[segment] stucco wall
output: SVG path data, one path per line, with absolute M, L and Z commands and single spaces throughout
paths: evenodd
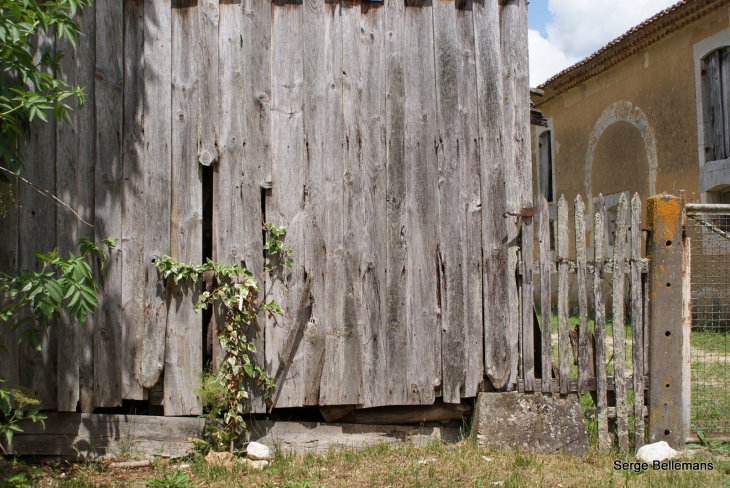
M 553 159 L 556 195 L 564 194 L 571 205 L 576 195 L 581 194 L 592 211 L 592 201 L 599 193 L 610 194 L 621 191 L 638 192 L 644 203 L 651 194 L 666 192 L 676 194 L 682 189 L 686 191 L 688 201 L 701 201 L 698 156 L 698 128 L 694 44 L 729 28 L 728 10 L 722 9 L 681 29 L 579 86 L 559 95 L 548 86 L 543 97 L 533 97 L 533 101 L 548 119 L 553 139 Z M 533 162 L 537 162 L 539 128 L 532 127 Z M 592 234 L 592 219 L 587 219 L 587 231 Z

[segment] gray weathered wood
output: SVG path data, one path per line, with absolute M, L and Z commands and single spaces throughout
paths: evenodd
M 720 132 L 720 134 L 715 136 L 719 144 L 719 135 L 722 135 L 723 139 L 722 154 L 716 154 L 717 159 L 724 159 L 730 156 L 730 138 L 726 132 L 730 122 L 730 49 L 721 49 L 719 53 L 718 68 L 721 82 L 720 93 L 721 112 L 722 117 L 720 126 L 714 128 L 715 133 Z M 717 115 L 715 107 L 713 107 L 713 112 Z
M 568 280 L 568 265 L 567 261 L 568 247 L 568 207 L 564 195 L 561 195 L 558 203 L 557 214 L 557 257 L 559 274 L 558 305 L 558 339 L 560 382 L 560 394 L 566 394 L 569 380 L 569 346 L 570 348 L 568 333 L 568 301 L 569 297 Z
M 433 4 L 437 107 L 437 118 L 440 144 L 436 148 L 440 181 L 439 188 L 439 257 L 437 275 L 439 279 L 439 302 L 441 326 L 442 370 L 443 379 L 442 396 L 446 403 L 460 403 L 461 389 L 466 379 L 469 350 L 467 339 L 468 327 L 465 315 L 465 273 L 469 267 L 463 265 L 467 251 L 463 246 L 467 203 L 461 200 L 467 195 L 462 191 L 466 183 L 463 179 L 464 174 L 462 167 L 465 163 L 460 153 L 460 147 L 463 143 L 462 121 L 459 116 L 460 94 L 459 78 L 462 73 L 458 71 L 460 54 L 456 35 L 455 12 L 453 5 L 446 2 L 438 1 Z M 459 205 L 454 205 L 455 200 L 459 201 Z
M 579 391 L 585 392 L 585 382 L 589 374 L 589 359 L 588 355 L 589 343 L 589 337 L 587 323 L 588 308 L 586 284 L 586 253 L 585 230 L 585 209 L 583 201 L 579 194 L 575 200 L 575 208 L 574 219 L 576 251 L 578 296 L 579 308 L 578 341 L 578 375 Z
M 435 83 L 434 51 L 423 49 L 424 45 L 433 45 L 433 18 L 430 10 L 418 1 L 414 8 L 405 8 L 403 35 L 405 98 L 405 148 L 406 220 L 405 237 L 407 242 L 406 303 L 406 335 L 407 404 L 433 404 L 436 395 L 435 391 L 441 384 L 441 331 L 439 326 L 437 273 L 438 259 L 437 227 L 438 223 L 438 206 L 434 205 L 438 198 L 438 161 L 434 149 L 438 141 Z
M 199 0 L 197 10 L 199 17 L 199 31 L 196 38 L 199 43 L 199 91 L 200 117 L 198 127 L 198 161 L 205 166 L 213 165 L 218 159 L 218 133 L 217 129 L 219 122 L 218 112 L 219 108 L 217 102 L 222 99 L 219 93 L 219 19 L 220 13 L 219 0 Z M 233 85 L 223 87 L 232 94 L 237 93 Z
M 517 355 L 517 345 L 512 346 L 509 306 L 508 282 L 514 279 L 506 268 L 512 262 L 505 244 L 509 238 L 503 213 L 506 209 L 505 180 L 506 176 L 503 162 L 504 124 L 502 117 L 503 92 L 502 87 L 502 70 L 500 53 L 499 5 L 497 0 L 473 3 L 473 10 L 479 118 L 479 138 L 480 170 L 482 185 L 482 243 L 484 258 L 483 266 L 484 348 L 486 376 L 496 389 L 507 388 L 516 371 L 512 364 Z
M 612 321 L 613 337 L 613 356 L 617 421 L 617 431 L 619 448 L 625 450 L 629 448 L 626 413 L 625 363 L 624 340 L 624 300 L 625 278 L 623 268 L 614 269 L 612 285 L 613 293 L 612 299 L 613 307 Z M 627 202 L 623 193 L 619 200 L 616 224 L 616 232 L 614 244 L 614 261 L 622 259 L 625 253 L 626 241 Z
M 455 19 L 456 23 L 457 79 L 459 90 L 459 111 L 461 137 L 458 142 L 462 188 L 459 194 L 462 199 L 461 207 L 465 214 L 462 220 L 463 224 L 461 239 L 464 259 L 464 326 L 466 365 L 466 377 L 460 396 L 469 398 L 476 396 L 484 380 L 484 347 L 482 269 L 482 244 L 481 227 L 482 211 L 479 146 L 479 120 L 474 38 L 473 1 L 466 0 L 460 5 L 456 5 Z
M 502 78 L 502 108 L 504 133 L 503 160 L 505 175 L 504 181 L 506 201 L 505 209 L 515 213 L 528 206 L 526 203 L 532 200 L 532 170 L 529 143 L 529 86 L 527 68 L 523 60 L 527 59 L 526 0 L 515 0 L 508 2 L 500 2 L 499 11 L 500 47 Z M 510 376 L 507 385 L 508 390 L 514 389 L 519 355 L 518 350 L 518 337 L 520 333 L 520 295 L 513 277 L 518 267 L 518 252 L 520 225 L 520 220 L 513 217 L 504 218 L 507 230 L 507 261 L 505 271 L 509 274 L 506 280 L 507 290 L 507 320 L 504 328 L 506 343 L 511 351 Z
M 18 268 L 40 272 L 40 266 L 33 251 L 48 252 L 56 247 L 56 207 L 50 199 L 38 193 L 27 184 L 19 183 L 18 192 L 19 217 Z M 19 361 L 19 383 L 28 388 L 35 397 L 40 400 L 43 409 L 55 409 L 57 405 L 57 349 L 56 326 L 55 322 L 49 327 L 42 330 L 41 351 L 36 353 L 26 341 L 20 346 Z M 48 122 L 44 122 L 36 118 L 30 126 L 30 138 L 20 138 L 18 146 L 24 164 L 23 173 L 24 178 L 55 194 L 56 174 L 54 162 L 55 158 L 56 122 L 49 113 Z M 39 46 L 33 62 L 39 62 L 42 53 L 55 47 L 54 39 L 40 34 L 32 42 Z M 38 327 L 37 323 L 25 323 L 19 330 L 20 335 L 27 330 Z
M 39 424 L 28 423 L 23 432 L 13 437 L 12 452 L 16 454 L 32 454 L 44 456 L 60 456 L 90 460 L 105 455 L 119 454 L 123 449 L 131 447 L 135 454 L 143 455 L 182 456 L 192 449 L 192 443 L 188 438 L 202 436 L 205 428 L 205 419 L 197 418 L 169 418 L 153 416 L 134 416 L 99 414 L 56 413 L 49 411 L 45 429 Z
M 200 117 L 200 79 L 202 72 L 197 41 L 200 28 L 199 7 L 178 7 L 172 9 L 171 35 L 172 55 L 172 142 L 171 227 L 170 242 L 171 256 L 178 261 L 198 263 L 202 260 L 202 172 L 199 161 L 198 144 Z M 193 311 L 193 305 L 197 302 L 201 287 L 200 283 L 180 282 L 175 284 L 168 281 L 170 304 L 167 318 L 164 378 L 165 416 L 197 415 L 202 411 L 194 390 L 202 369 L 202 336 L 201 316 Z
M 158 383 L 164 366 L 166 325 L 167 321 L 167 294 L 164 281 L 152 263 L 158 257 L 170 254 L 170 218 L 159 218 L 164 215 L 170 215 L 171 208 L 172 120 L 171 99 L 172 95 L 171 64 L 172 60 L 171 39 L 171 10 L 168 3 L 163 0 L 144 0 L 144 114 L 144 195 L 145 215 L 144 256 L 145 268 L 144 283 L 144 310 L 139 347 L 136 352 L 134 373 L 137 381 L 143 388 L 151 388 Z
M 303 51 L 308 54 L 303 58 L 303 77 L 306 81 L 302 88 L 303 122 L 304 139 L 306 150 L 306 163 L 308 168 L 305 216 L 306 222 L 304 267 L 311 276 L 311 293 L 314 298 L 311 308 L 311 316 L 304 329 L 304 341 L 302 345 L 306 359 L 304 377 L 304 405 L 318 405 L 324 360 L 326 336 L 323 324 L 327 323 L 325 292 L 327 271 L 326 224 L 327 214 L 326 201 L 326 167 L 333 161 L 325 161 L 325 145 L 331 134 L 325 134 L 327 114 L 326 98 L 331 90 L 327 72 L 326 45 L 332 42 L 328 37 L 333 5 L 327 5 L 324 0 L 310 0 L 303 2 L 302 21 L 303 25 L 302 36 Z M 321 411 L 328 422 L 336 421 L 348 412 L 338 413 L 339 406 L 327 411 L 323 406 Z
M 364 274 L 362 259 L 364 249 L 362 224 L 356 221 L 363 217 L 363 200 L 365 196 L 362 137 L 362 83 L 360 65 L 361 26 L 360 22 L 361 2 L 346 0 L 341 3 L 340 17 L 342 24 L 342 91 L 343 135 L 342 143 L 344 148 L 342 174 L 343 185 L 342 216 L 343 235 L 342 240 L 344 282 L 339 294 L 339 306 L 335 315 L 331 317 L 331 327 L 337 324 L 338 345 L 336 359 L 333 363 L 333 369 L 339 377 L 335 398 L 339 398 L 341 404 L 364 403 L 362 396 L 364 352 L 361 346 L 366 345 L 368 321 L 361 273 Z
M 327 250 L 327 277 L 325 281 L 324 308 L 325 315 L 320 326 L 325 329 L 325 358 L 320 383 L 319 403 L 324 405 L 343 404 L 338 398 L 354 397 L 353 393 L 345 394 L 339 386 L 331 387 L 338 381 L 338 373 L 343 366 L 342 334 L 348 331 L 342 318 L 345 295 L 347 286 L 344 281 L 344 255 L 343 246 L 344 230 L 343 221 L 344 209 L 343 205 L 344 187 L 344 156 L 343 83 L 343 24 L 338 10 L 328 10 L 325 19 L 325 31 L 331 42 L 326 44 L 325 56 L 327 87 L 325 98 L 325 116 L 327 120 L 325 131 L 328 135 L 324 149 L 326 165 L 325 170 L 325 205 L 327 209 L 325 225 L 325 246 Z
M 304 276 L 304 229 L 305 223 L 303 211 L 305 176 L 301 89 L 303 84 L 303 54 L 301 50 L 302 36 L 301 22 L 302 10 L 298 5 L 277 3 L 272 7 L 271 28 L 271 45 L 277 47 L 271 51 L 271 168 L 272 198 L 266 204 L 266 219 L 278 226 L 284 226 L 287 230 L 285 246 L 293 250 L 293 264 L 291 268 L 281 268 L 267 285 L 271 297 L 283 308 L 283 315 L 275 319 L 269 318 L 266 325 L 266 363 L 274 373 L 285 371 L 284 382 L 277 386 L 277 406 L 282 407 L 302 405 L 304 396 L 304 366 L 306 361 L 303 348 L 297 347 L 290 356 L 283 355 L 285 346 L 290 336 L 297 333 L 301 324 L 297 323 L 297 308 L 302 299 Z M 305 324 L 310 318 L 304 317 Z
M 723 121 L 723 111 L 721 89 L 720 56 L 720 51 L 715 51 L 706 58 L 703 65 L 704 71 L 704 90 L 707 94 L 705 137 L 705 142 L 707 149 L 707 161 L 713 161 L 725 158 L 725 139 Z
M 264 262 L 262 250 L 262 182 L 271 180 L 270 167 L 270 137 L 271 133 L 270 100 L 271 93 L 270 72 L 271 4 L 264 0 L 247 0 L 241 4 L 242 11 L 241 24 L 242 54 L 241 67 L 243 76 L 242 113 L 242 138 L 243 175 L 242 179 L 243 229 L 242 254 L 247 266 L 257 277 L 262 276 Z M 249 331 L 257 347 L 257 359 L 265 365 L 265 319 L 259 319 L 256 330 Z M 251 402 L 252 411 L 257 412 L 264 410 L 265 406 L 258 398 Z M 224 19 L 224 23 L 231 22 Z
M 641 274 L 638 261 L 641 257 L 641 201 L 639 195 L 635 193 L 631 202 L 631 292 L 632 309 L 631 313 L 633 381 L 634 393 L 634 445 L 636 449 L 644 445 L 644 419 L 642 414 L 644 407 L 644 389 L 643 384 L 644 366 L 643 304 Z
M 577 378 L 570 378 L 568 385 L 568 393 L 578 393 L 578 382 Z M 597 379 L 593 377 L 589 377 L 586 381 L 586 387 L 588 391 L 597 391 Z M 614 378 L 607 378 L 605 390 L 613 392 L 615 389 L 615 385 Z M 552 378 L 552 391 L 557 392 L 559 389 L 559 378 Z M 535 387 L 536 391 L 540 391 L 542 387 L 542 380 L 536 378 L 535 383 Z M 524 392 L 524 380 L 518 380 L 517 388 L 519 392 Z M 644 376 L 644 389 L 648 391 L 649 387 L 648 377 Z M 633 383 L 631 382 L 626 384 L 627 390 L 633 390 Z M 610 447 L 610 438 L 606 441 L 608 442 L 607 446 Z M 605 435 L 609 435 L 607 431 Z
M 62 310 L 57 323 L 57 410 L 62 411 L 76 411 L 79 398 L 79 358 L 80 326 L 67 310 Z M 78 156 L 78 111 L 68 113 L 72 123 L 58 122 L 56 130 L 56 196 L 76 211 L 79 207 L 78 197 L 80 184 L 85 186 L 84 175 L 79 175 Z M 83 225 L 69 209 L 59 208 L 56 213 L 56 246 L 61 256 L 67 256 L 69 252 L 77 253 L 77 242 L 79 235 L 79 226 Z M 78 62 L 76 52 L 68 40 L 56 39 L 57 48 L 63 51 L 64 57 L 61 62 L 61 69 L 57 76 L 68 83 L 76 84 Z
M 123 134 L 123 93 L 124 77 L 123 6 L 121 2 L 96 4 L 95 8 L 96 18 L 96 98 L 100 103 L 96 103 L 96 141 L 98 158 L 95 170 L 95 236 L 97 241 L 107 237 L 119 237 L 122 233 L 122 141 L 118 134 Z M 113 252 L 104 269 L 96 271 L 100 284 L 100 308 L 95 314 L 94 355 L 94 387 L 95 407 L 111 407 L 121 405 L 122 395 L 122 337 L 121 308 L 122 260 L 121 250 L 117 248 Z
M 546 380 L 551 378 L 552 368 L 552 360 L 551 351 L 552 343 L 551 330 L 552 310 L 551 299 L 550 248 L 550 224 L 548 203 L 544 194 L 540 194 L 538 210 L 539 214 L 539 245 L 541 312 L 541 327 L 542 355 L 541 359 L 542 383 L 542 392 L 551 392 L 552 382 Z
M 122 158 L 122 215 L 120 247 L 122 251 L 122 286 L 121 291 L 122 309 L 121 360 L 122 399 L 143 400 L 143 389 L 135 377 L 136 351 L 141 347 L 142 333 L 144 325 L 144 304 L 146 264 L 144 245 L 146 232 L 145 215 L 148 210 L 145 204 L 145 169 L 143 132 L 144 121 L 144 3 L 139 1 L 125 0 L 124 5 L 124 67 L 123 96 L 124 110 Z
M 405 142 L 405 69 L 403 27 L 404 3 L 399 0 L 385 0 L 386 13 L 385 28 L 387 33 L 385 44 L 386 68 L 386 112 L 385 116 L 387 181 L 386 186 L 387 216 L 387 247 L 385 297 L 386 340 L 387 403 L 391 405 L 406 404 L 406 369 L 404 352 L 406 343 L 406 262 L 407 252 L 404 233 L 406 225 Z
M 362 147 L 361 151 L 362 179 L 362 212 L 364 225 L 355 230 L 362 249 L 359 268 L 364 305 L 363 330 L 360 337 L 362 358 L 361 369 L 361 406 L 366 407 L 387 405 L 386 378 L 388 374 L 385 361 L 385 338 L 387 334 L 385 316 L 385 298 L 387 241 L 386 172 L 385 122 L 386 106 L 385 90 L 386 76 L 386 63 L 384 46 L 386 37 L 385 22 L 386 10 L 380 2 L 361 2 L 359 46 L 359 82 L 358 89 L 361 102 L 359 128 Z
M 535 378 L 534 363 L 535 359 L 534 354 L 535 350 L 534 343 L 534 304 L 532 274 L 533 266 L 534 225 L 532 217 L 523 217 L 521 238 L 522 250 L 522 279 L 521 294 L 522 302 L 521 307 L 522 343 L 523 377 L 525 381 L 525 391 L 534 391 L 534 382 Z M 529 209 L 533 205 L 528 202 L 524 207 Z
M 594 230 L 594 261 L 596 265 L 593 284 L 595 317 L 594 322 L 595 344 L 595 365 L 597 388 L 597 398 L 598 442 L 599 449 L 606 450 L 610 448 L 611 442 L 608 431 L 608 423 L 606 414 L 607 404 L 607 380 L 605 346 L 605 301 L 603 293 L 603 282 L 604 276 L 603 269 L 605 237 L 606 213 L 603 197 L 600 193 L 595 203 Z
M 96 149 L 95 123 L 96 119 L 95 108 L 96 99 L 95 92 L 95 63 L 85 62 L 86 59 L 94 59 L 96 48 L 96 36 L 95 32 L 96 16 L 92 7 L 77 11 L 76 18 L 77 24 L 84 35 L 77 38 L 77 85 L 85 87 L 86 109 L 76 112 L 75 129 L 78 135 L 78 164 L 79 184 L 77 188 L 78 196 L 78 212 L 83 219 L 93 224 L 94 220 Z M 94 408 L 94 376 L 93 372 L 94 314 L 90 314 L 84 324 L 79 324 L 79 406 L 82 412 L 91 412 Z M 81 224 L 78 228 L 79 237 L 94 238 L 94 229 Z

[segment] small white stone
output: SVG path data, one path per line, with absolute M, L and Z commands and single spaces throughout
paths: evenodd
M 644 462 L 651 463 L 655 461 L 662 461 L 674 459 L 679 457 L 679 453 L 673 449 L 664 441 L 660 441 L 655 443 L 642 446 L 636 453 L 636 459 Z
M 482 459 L 487 462 L 493 461 L 492 460 L 492 459 L 488 457 L 484 456 L 482 456 Z
M 428 459 L 423 459 L 418 461 L 417 463 L 420 465 L 422 465 L 436 462 L 438 460 L 435 458 L 426 458 Z
M 252 460 L 270 460 L 271 456 L 270 450 L 268 446 L 261 444 L 257 442 L 250 442 L 247 447 L 247 457 Z
M 262 470 L 270 463 L 266 460 L 259 460 L 245 459 L 245 463 L 248 468 L 255 470 Z

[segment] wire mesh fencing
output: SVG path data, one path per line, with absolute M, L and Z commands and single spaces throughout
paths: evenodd
M 687 231 L 691 241 L 691 294 L 692 316 L 691 349 L 691 431 L 730 433 L 730 218 L 730 204 L 726 212 L 688 214 Z

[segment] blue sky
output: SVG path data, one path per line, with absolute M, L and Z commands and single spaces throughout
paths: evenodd
M 538 86 L 552 76 L 588 56 L 639 23 L 677 2 L 679 0 L 530 0 L 528 10 L 530 61 L 530 86 Z

